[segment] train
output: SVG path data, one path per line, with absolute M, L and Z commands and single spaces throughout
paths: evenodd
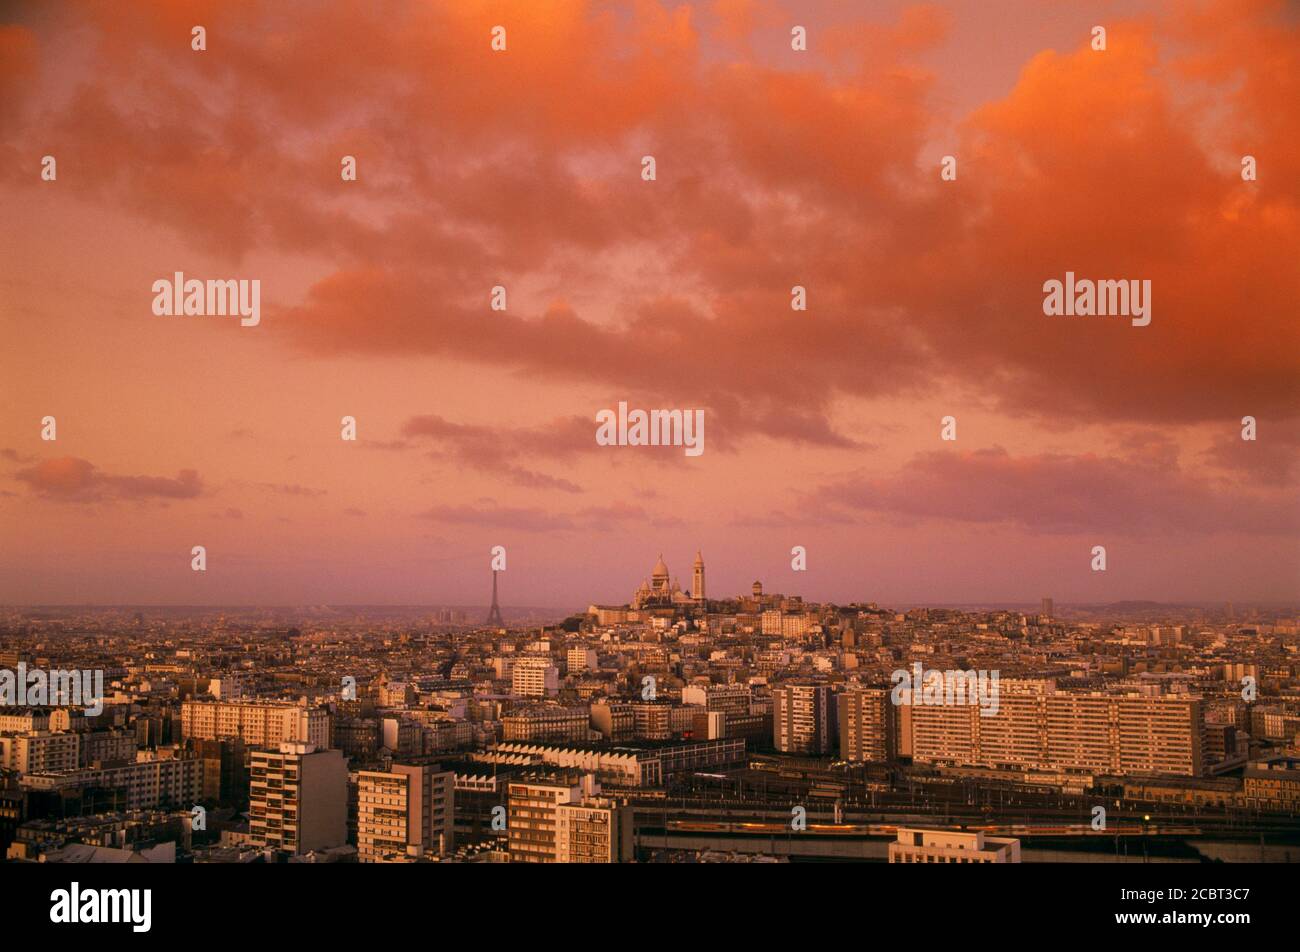
M 982 832 L 997 836 L 1044 837 L 1090 836 L 1100 837 L 1133 836 L 1199 836 L 1203 831 L 1198 827 L 1186 825 L 1124 822 L 1110 824 L 1106 830 L 1095 830 L 1087 823 L 1046 825 L 1006 824 L 985 824 L 960 826 L 964 832 Z M 769 836 L 780 836 L 796 833 L 788 822 L 685 820 L 667 820 L 667 832 Z M 894 838 L 900 828 L 909 827 L 892 824 L 810 823 L 798 834 L 833 837 L 871 837 Z

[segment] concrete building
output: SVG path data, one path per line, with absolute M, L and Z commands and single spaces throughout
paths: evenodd
M 559 804 L 556 813 L 556 861 L 562 863 L 612 863 L 629 862 L 634 859 L 633 834 L 633 812 L 630 805 L 606 798 L 590 797 L 581 801 Z
M 539 706 L 513 712 L 502 718 L 502 740 L 508 742 L 586 742 L 591 738 L 590 713 L 587 708 L 567 708 L 555 706 Z
M 519 696 L 544 697 L 552 697 L 559 693 L 559 672 L 547 657 L 524 657 L 516 661 L 511 672 L 512 686 L 512 693 Z
M 79 768 L 59 773 L 32 774 L 23 778 L 22 786 L 27 789 L 45 791 L 96 790 L 101 800 L 111 797 L 121 810 L 190 808 L 203 798 L 203 760 L 188 756 L 177 756 L 179 751 L 169 750 L 165 752 L 138 752 L 136 762 L 112 766 Z
M 330 742 L 329 713 L 323 709 L 303 707 L 295 704 L 210 701 L 187 701 L 182 704 L 182 734 L 185 738 L 216 739 L 239 737 L 250 747 L 260 746 L 273 747 L 283 743 L 306 743 L 322 749 L 327 748 Z
M 1248 806 L 1267 812 L 1300 814 L 1300 758 L 1290 757 L 1274 757 L 1265 760 L 1250 763 L 1244 771 L 1243 788 L 1243 799 Z
M 894 723 L 896 707 L 891 703 L 890 688 L 852 688 L 839 694 L 837 699 L 841 758 L 853 762 L 885 762 L 896 758 L 895 738 L 896 730 Z
M 16 771 L 22 775 L 37 773 L 58 773 L 75 770 L 79 766 L 80 736 L 71 732 L 52 732 L 45 729 L 9 736 L 0 736 L 0 767 Z
M 889 844 L 888 863 L 1020 863 L 1020 843 L 1018 839 L 990 837 L 979 831 L 973 832 L 910 828 L 898 828 L 896 841 Z
M 346 764 L 341 751 L 317 748 L 312 744 L 284 743 L 276 750 L 254 750 L 251 755 L 250 778 L 250 840 L 256 844 L 284 850 L 296 854 L 342 846 L 347 840 L 348 781 Z
M 564 771 L 551 773 L 536 773 L 523 776 L 509 784 L 507 829 L 510 861 L 526 863 L 554 863 L 559 861 L 558 829 L 560 807 L 595 795 L 600 789 L 594 774 Z
M 407 861 L 427 856 L 448 854 L 454 846 L 454 791 L 457 775 L 452 771 L 444 771 L 434 765 L 394 765 L 386 771 L 362 771 L 358 772 L 357 817 L 357 843 L 359 860 L 364 863 Z
M 708 712 L 722 712 L 743 715 L 749 714 L 751 710 L 752 693 L 749 687 L 743 684 L 712 684 L 707 686 L 691 685 L 682 688 L 682 704 L 703 706 Z
M 786 684 L 773 689 L 773 738 L 776 749 L 780 752 L 819 755 L 831 753 L 835 737 L 833 709 L 829 686 L 814 684 Z
M 134 733 L 120 730 L 108 730 L 106 731 L 84 731 L 79 733 L 78 766 L 87 767 L 102 765 L 113 765 L 131 762 L 136 758 L 136 737 Z
M 1001 681 L 996 713 L 985 715 L 977 704 L 909 704 L 913 760 L 920 762 L 1061 771 L 1118 776 L 1138 774 L 1199 776 L 1204 773 L 1205 732 L 1202 700 L 1190 696 L 1117 694 L 1058 691 L 1052 681 Z
M 567 669 L 569 674 L 574 674 L 589 671 L 595 671 L 598 667 L 598 657 L 595 649 L 581 646 L 576 646 L 568 649 L 566 656 Z

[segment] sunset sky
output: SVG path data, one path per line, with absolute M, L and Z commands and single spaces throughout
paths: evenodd
M 4 4 L 0 36 L 0 603 L 486 603 L 490 547 L 507 547 L 502 603 L 576 609 L 626 601 L 660 553 L 685 588 L 696 549 L 704 551 L 711 597 L 734 595 L 760 578 L 768 590 L 892 605 L 973 601 L 1286 600 L 1300 598 L 1300 7 L 1282 2 L 699 2 L 125 2 Z M 596 445 L 594 414 L 623 400 L 633 407 L 705 408 L 705 451 Z M 238 318 L 154 316 L 152 283 L 179 270 L 190 277 L 261 280 L 261 325 L 241 328 Z M 1065 275 L 1152 281 L 1152 321 L 1044 316 L 1042 283 Z M 208 571 L 190 571 L 191 546 L 207 546 Z M 488 308 L 493 285 L 507 287 L 508 311 Z M 1092 546 L 1107 547 L 1108 571 L 1090 571 Z M 341 156 L 357 157 L 358 181 L 341 181 Z M 807 287 L 808 311 L 791 311 L 791 286 Z M 791 546 L 807 547 L 808 571 L 791 571 Z M 342 416 L 357 417 L 358 441 L 339 439 Z M 957 157 L 957 181 L 940 181 L 942 156 Z M 807 27 L 808 51 L 790 49 L 792 26 Z M 1256 156 L 1258 181 L 1242 181 L 1241 156 Z M 943 416 L 957 417 L 957 441 L 939 439 Z M 1244 415 L 1257 417 L 1258 441 L 1240 439 Z M 490 49 L 492 26 L 507 28 L 506 52 Z M 642 181 L 641 156 L 656 157 L 657 180 Z M 1107 50 L 1090 49 L 1093 26 L 1107 27 Z M 42 156 L 57 158 L 57 180 L 41 180 Z M 207 28 L 207 50 L 191 50 L 193 25 Z M 57 441 L 40 439 L 45 415 L 57 418 Z

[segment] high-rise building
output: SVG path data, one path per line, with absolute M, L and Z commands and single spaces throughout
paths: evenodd
M 249 789 L 246 761 L 246 747 L 238 738 L 219 740 L 193 740 L 188 743 L 202 763 L 203 799 L 215 801 L 221 804 L 237 803 Z
M 773 735 L 775 748 L 781 752 L 819 755 L 831 752 L 834 736 L 834 709 L 831 703 L 830 690 L 827 685 L 809 684 L 786 684 L 773 689 Z
M 598 657 L 595 649 L 583 646 L 576 646 L 568 649 L 566 658 L 568 672 L 572 674 L 587 671 L 595 671 L 598 667 Z
M 511 672 L 512 684 L 512 693 L 522 696 L 555 696 L 559 689 L 559 673 L 548 657 L 523 657 L 516 661 Z
M 578 802 L 600 791 L 594 775 L 571 772 L 530 774 L 511 782 L 508 788 L 508 848 L 511 862 L 538 863 L 554 863 L 558 861 L 557 829 L 559 824 L 558 812 L 561 805 Z
M 562 863 L 613 863 L 628 862 L 633 860 L 633 811 L 627 803 L 599 797 L 591 797 L 581 801 L 558 804 L 556 816 L 556 861 Z
M 1041 601 L 1040 615 L 1046 619 L 1051 620 L 1054 618 L 1054 600 L 1050 597 L 1044 597 Z
M 600 788 L 593 773 L 556 772 L 526 775 L 510 782 L 508 789 L 508 839 L 511 862 L 546 863 L 613 863 L 630 861 L 633 857 L 633 814 L 628 803 L 598 796 Z
M 444 855 L 452 851 L 454 840 L 454 800 L 455 772 L 441 770 L 435 765 L 409 765 L 395 764 L 385 771 L 359 771 L 357 779 L 357 843 L 359 860 L 364 863 L 406 861 L 429 855 Z
M 250 837 L 254 843 L 298 854 L 345 845 L 347 836 L 348 780 L 346 763 L 341 751 L 315 748 L 312 744 L 284 743 L 275 750 L 256 750 L 251 753 L 250 780 Z
M 895 747 L 895 706 L 891 702 L 891 689 L 881 688 L 857 688 L 844 691 L 837 697 L 841 758 L 854 762 L 882 762 L 894 759 L 897 755 Z

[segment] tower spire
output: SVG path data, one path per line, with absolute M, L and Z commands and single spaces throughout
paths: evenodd
M 485 624 L 490 626 L 505 627 L 498 602 L 497 577 L 497 570 L 494 569 L 492 573 L 492 598 L 490 610 L 487 618 Z

